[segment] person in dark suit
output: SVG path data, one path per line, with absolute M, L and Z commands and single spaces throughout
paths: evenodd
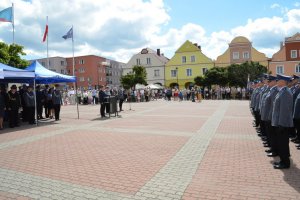
M 19 119 L 18 112 L 21 105 L 20 102 L 20 97 L 18 93 L 17 94 L 17 89 L 16 85 L 12 85 L 11 88 L 12 89 L 8 92 L 7 99 L 7 104 L 6 106 L 8 111 L 9 119 L 9 124 L 10 128 L 15 128 L 13 127 L 19 126 Z
M 52 95 L 53 108 L 54 108 L 55 121 L 61 120 L 60 119 L 60 111 L 62 102 L 62 98 L 61 94 L 59 90 L 59 85 L 57 84 L 56 83 L 55 88 Z
M 32 85 L 29 85 L 26 92 L 23 94 L 23 98 L 25 103 L 26 111 L 25 115 L 27 120 L 28 120 L 29 124 L 35 124 L 35 94 L 34 94 Z
M 43 108 L 45 100 L 43 92 L 40 90 L 40 86 L 38 86 L 40 85 L 36 86 L 36 95 L 37 111 L 37 118 L 40 119 L 44 119 L 42 115 L 43 113 Z
M 105 116 L 105 110 L 106 106 L 105 103 L 105 99 L 107 96 L 105 92 L 104 91 L 104 87 L 102 86 L 100 86 L 99 96 L 100 110 L 101 118 L 104 118 Z
M 0 86 L 0 130 L 4 129 L 3 128 L 3 122 L 5 111 L 6 102 L 5 95 L 5 88 L 4 88 Z
M 277 75 L 277 83 L 279 91 L 275 98 L 272 116 L 272 124 L 275 128 L 276 141 L 276 145 L 278 150 L 278 154 L 280 158 L 280 162 L 274 162 L 274 169 L 285 169 L 290 167 L 290 161 L 289 156 L 290 158 L 289 139 L 289 128 L 293 126 L 293 115 L 292 117 L 293 109 L 293 96 L 291 90 L 287 86 L 292 79 L 291 77 L 282 75 Z

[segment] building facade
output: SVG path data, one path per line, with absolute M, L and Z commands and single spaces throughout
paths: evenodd
M 179 87 L 180 89 L 184 88 L 188 88 L 192 86 L 196 76 L 203 76 L 206 71 L 214 66 L 213 61 L 201 52 L 201 47 L 187 40 L 175 53 L 175 54 L 169 61 L 166 65 L 165 70 L 165 83 L 166 87 Z
M 241 36 L 238 36 L 231 41 L 228 48 L 222 55 L 218 56 L 215 62 L 215 66 L 221 67 L 225 67 L 230 65 L 233 64 L 241 64 L 248 61 L 258 62 L 262 65 L 268 67 L 268 61 L 269 59 L 265 54 L 258 51 L 253 47 L 251 42 L 245 37 Z
M 116 61 L 108 59 L 106 59 L 106 61 L 101 64 L 104 66 L 105 66 L 106 72 L 106 85 L 110 87 L 111 88 L 120 87 L 121 83 L 120 84 L 120 79 L 122 74 L 122 70 L 125 66 L 125 63 L 123 63 Z
M 75 74 L 74 74 L 77 78 L 77 87 L 83 89 L 89 89 L 96 88 L 100 85 L 106 85 L 106 68 L 107 67 L 102 64 L 107 60 L 105 58 L 93 55 L 87 55 L 83 56 L 79 56 L 74 58 L 74 70 Z M 68 57 L 70 58 L 66 58 L 67 64 L 67 72 L 69 75 L 73 75 L 73 57 Z M 69 85 L 72 86 L 72 84 Z
M 123 69 L 123 70 L 122 74 L 125 75 L 131 72 L 132 72 L 132 68 L 135 66 L 141 66 L 145 67 L 147 73 L 147 77 L 146 80 L 148 84 L 158 84 L 164 86 L 165 84 L 164 77 L 165 79 L 165 65 L 168 61 L 169 59 L 164 56 L 165 55 L 160 53 L 160 49 L 157 49 L 157 51 L 155 51 L 149 48 L 143 48 L 142 51 L 135 55 L 131 57 L 131 58 Z
M 296 74 L 300 75 L 300 33 L 297 33 L 291 37 L 289 37 L 285 38 L 285 41 L 280 43 L 280 50 L 273 55 L 271 60 L 269 64 L 269 69 L 272 73 L 273 75 L 277 74 L 281 74 L 290 75 Z
M 47 58 L 37 59 L 37 60 L 41 65 L 50 70 L 55 72 L 63 74 L 67 74 L 67 65 L 66 58 L 62 57 L 51 57 Z

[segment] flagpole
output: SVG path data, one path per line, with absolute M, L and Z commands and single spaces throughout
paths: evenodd
M 74 51 L 74 33 L 73 24 L 72 26 L 72 48 L 73 56 L 73 60 L 72 64 L 73 62 L 72 68 L 73 66 L 73 76 L 75 76 L 75 66 Z M 76 96 L 75 99 L 76 97 L 77 114 L 79 120 L 79 112 L 78 101 L 77 86 L 77 79 L 75 83 L 74 82 L 74 87 Z
M 50 69 L 49 62 L 49 57 L 48 42 L 49 32 L 48 19 L 48 15 L 46 18 L 46 23 L 47 29 L 48 27 L 46 38 L 47 36 L 46 40 L 47 38 L 47 63 L 48 69 Z
M 13 34 L 13 45 L 15 43 L 14 34 L 15 30 L 14 29 L 14 3 L 12 3 L 12 13 L 13 17 L 12 15 L 12 20 Z

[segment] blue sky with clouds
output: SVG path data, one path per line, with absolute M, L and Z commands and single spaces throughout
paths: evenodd
M 49 15 L 49 56 L 71 56 L 71 40 L 64 41 L 61 37 L 74 24 L 75 55 L 83 55 L 92 54 L 111 58 L 123 62 L 127 62 L 131 56 L 146 47 L 154 49 L 160 48 L 170 59 L 183 42 L 189 40 L 202 46 L 203 53 L 213 59 L 224 52 L 233 38 L 241 35 L 249 38 L 255 48 L 271 57 L 279 48 L 279 44 L 283 39 L 300 31 L 300 1 L 286 0 L 254 0 L 248 1 L 226 0 L 212 0 L 208 1 L 194 0 L 97 0 L 30 0 L 14 0 L 15 10 L 16 30 L 15 34 L 16 42 L 24 46 L 29 59 L 46 57 L 46 44 L 41 42 L 46 22 L 46 16 Z M 11 44 L 12 38 L 10 23 L 0 23 L 0 40 Z M 0 10 L 11 5 L 11 0 L 0 0 Z

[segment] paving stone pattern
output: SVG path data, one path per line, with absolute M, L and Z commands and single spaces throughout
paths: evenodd
M 26 125 L 14 130 L 6 129 L 0 136 L 0 199 L 108 199 L 142 200 L 159 199 L 168 200 L 193 199 L 300 199 L 299 153 L 291 143 L 293 164 L 290 170 L 273 170 L 270 162 L 274 159 L 266 158 L 261 142 L 252 126 L 252 117 L 248 109 L 248 101 L 204 101 L 200 103 L 184 102 L 170 102 L 159 100 L 146 103 L 137 103 L 130 104 L 124 104 L 124 111 L 117 117 L 101 120 L 99 114 L 99 105 L 80 106 L 80 117 L 78 121 L 75 106 L 63 106 L 62 111 L 62 121 L 45 120 L 37 127 Z

